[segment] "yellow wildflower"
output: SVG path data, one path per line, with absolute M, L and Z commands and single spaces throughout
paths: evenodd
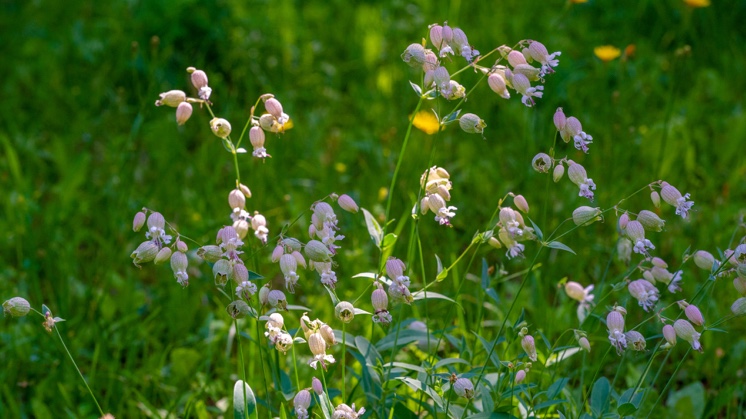
M 599 46 L 594 48 L 594 54 L 601 60 L 605 62 L 611 61 L 619 57 L 621 53 L 620 49 L 610 45 L 605 45 L 603 46 Z
M 440 128 L 440 124 L 438 120 L 432 112 L 428 110 L 423 110 L 414 115 L 413 122 L 413 126 L 429 135 L 434 134 L 438 132 Z
M 683 0 L 686 5 L 693 8 L 701 8 L 710 6 L 710 0 Z

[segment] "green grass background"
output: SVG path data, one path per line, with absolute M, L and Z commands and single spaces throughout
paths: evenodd
M 193 65 L 208 72 L 215 112 L 240 127 L 259 93 L 271 92 L 280 99 L 296 126 L 281 138 L 268 137 L 267 148 L 273 158 L 265 162 L 241 159 L 242 176 L 255 194 L 247 206 L 265 213 L 272 233 L 330 192 L 347 193 L 378 215 L 385 206 L 379 190 L 388 185 L 416 97 L 407 83 L 420 77 L 398 58 L 407 45 L 426 36 L 426 25 L 444 20 L 465 30 L 471 44 L 483 52 L 524 39 L 539 39 L 552 51 L 562 50 L 558 72 L 547 79 L 545 94 L 535 109 L 526 109 L 515 96 L 506 103 L 482 85 L 463 108 L 486 119 L 485 139 L 451 128 L 436 140 L 418 131 L 413 134 L 396 190 L 392 217 L 405 221 L 432 147 L 437 147 L 435 163 L 450 170 L 454 185 L 452 204 L 460 208 L 452 230 L 437 228 L 427 220 L 421 224 L 426 256 L 436 253 L 449 264 L 465 247 L 476 230 L 484 230 L 498 199 L 509 191 L 525 195 L 542 230 L 549 231 L 585 201 L 567 180 L 555 185 L 529 167 L 532 156 L 549 148 L 554 134 L 552 115 L 558 105 L 579 119 L 595 141 L 586 157 L 563 145 L 558 152 L 582 162 L 598 186 L 596 204 L 605 208 L 653 180 L 664 179 L 693 196 L 695 213 L 685 222 L 664 207 L 667 231 L 652 235 L 657 254 L 678 267 L 685 249 L 726 249 L 746 202 L 746 120 L 744 116 L 746 1 L 714 1 L 711 7 L 691 10 L 678 0 L 596 1 L 574 6 L 562 1 L 429 2 L 425 1 L 180 1 L 62 2 L 58 1 L 1 2 L 0 190 L 3 212 L 0 222 L 0 298 L 22 296 L 68 320 L 59 327 L 105 409 L 121 417 L 136 417 L 158 408 L 182 416 L 215 415 L 215 401 L 230 396 L 236 369 L 234 352 L 226 350 L 227 317 L 205 264 L 186 290 L 176 284 L 168 267 L 133 268 L 128 255 L 143 238 L 131 230 L 132 215 L 144 206 L 160 211 L 184 233 L 202 243 L 212 242 L 216 230 L 230 220 L 226 198 L 234 177 L 231 159 L 207 127 L 208 113 L 197 109 L 185 127 L 177 127 L 171 110 L 152 106 L 160 91 L 191 88 L 184 68 Z M 0 417 L 94 417 L 95 409 L 56 339 L 44 332 L 37 316 L 0 322 Z M 562 276 L 587 284 L 597 282 L 615 243 L 614 217 L 574 234 L 565 242 L 580 254 L 548 253 L 522 297 L 529 321 L 553 340 L 573 322 L 574 309 L 554 287 Z M 726 325 L 728 334 L 705 334 L 706 353 L 691 355 L 673 381 L 674 390 L 701 381 L 706 403 L 700 411 L 705 415 L 729 414 L 744 395 L 744 322 L 743 317 Z M 377 258 L 361 217 L 343 214 L 344 248 L 339 260 L 340 296 L 354 301 L 364 287 L 350 275 L 375 269 Z M 701 306 L 707 320 L 725 315 L 735 295 L 728 280 L 723 280 Z M 316 309 L 314 315 L 331 320 L 328 298 L 317 285 L 299 293 L 295 301 Z M 593 47 L 606 44 L 637 47 L 633 57 L 604 64 L 593 56 Z M 460 299 L 466 310 L 454 324 L 467 338 L 475 320 L 477 286 Z M 478 256 L 513 273 L 526 267 L 526 262 L 507 262 L 503 251 L 480 250 Z M 706 275 L 686 265 L 684 292 L 691 297 Z M 638 355 L 621 373 L 633 384 L 647 357 Z M 602 325 L 596 325 L 591 340 L 599 355 L 608 346 Z M 266 253 L 251 263 L 268 278 L 280 271 L 266 262 Z M 433 290 L 452 295 L 460 271 Z M 632 210 L 651 208 L 646 193 L 629 202 Z M 467 88 L 478 76 L 467 71 L 460 80 Z M 305 239 L 306 216 L 293 233 Z M 609 376 L 616 372 L 617 358 L 604 367 Z M 394 253 L 405 258 L 406 241 L 401 241 Z M 448 327 L 441 318 L 432 319 L 432 328 Z M 497 290 L 508 301 L 511 284 Z M 436 265 L 430 256 L 426 270 L 432 275 Z M 643 318 L 637 309 L 628 324 Z M 538 248 L 528 244 L 527 256 Z

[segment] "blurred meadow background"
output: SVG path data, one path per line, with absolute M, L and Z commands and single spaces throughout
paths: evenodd
M 660 215 L 667 220 L 665 232 L 648 235 L 657 246 L 655 253 L 676 268 L 686 251 L 728 249 L 746 207 L 746 119 L 743 96 L 746 86 L 746 1 L 718 1 L 697 9 L 680 0 L 592 1 L 578 5 L 564 1 L 305 1 L 167 0 L 105 2 L 1 1 L 0 189 L 3 213 L 0 219 L 0 298 L 21 296 L 67 320 L 58 327 L 104 409 L 120 417 L 216 417 L 226 410 L 237 374 L 229 320 L 206 263 L 191 262 L 190 287 L 181 289 L 167 265 L 137 269 L 128 257 L 143 238 L 131 229 L 132 216 L 143 206 L 159 211 L 184 234 L 203 244 L 212 243 L 217 229 L 230 222 L 226 196 L 234 186 L 232 160 L 208 128 L 209 114 L 197 108 L 185 126 L 176 127 L 172 110 L 153 106 L 161 91 L 191 89 L 186 68 L 191 65 L 208 72 L 215 112 L 240 128 L 257 96 L 271 91 L 281 101 L 295 126 L 281 137 L 267 136 L 268 160 L 239 159 L 244 181 L 254 193 L 246 208 L 264 213 L 271 235 L 329 193 L 349 193 L 360 205 L 381 217 L 397 154 L 417 99 L 408 82 L 422 77 L 399 59 L 406 46 L 427 36 L 427 25 L 445 21 L 464 30 L 473 46 L 481 52 L 533 38 L 562 53 L 557 73 L 547 79 L 544 97 L 528 109 L 515 96 L 506 102 L 482 85 L 463 107 L 487 121 L 484 139 L 452 127 L 436 138 L 415 130 L 402 166 L 391 213 L 395 228 L 405 228 L 432 147 L 436 147 L 435 164 L 447 168 L 454 185 L 451 204 L 459 208 L 452 230 L 437 227 L 429 217 L 420 224 L 428 274 L 435 276 L 435 253 L 448 265 L 467 247 L 474 233 L 485 230 L 499 198 L 511 191 L 527 197 L 533 218 L 547 233 L 587 202 L 566 179 L 556 185 L 530 167 L 534 154 L 549 151 L 555 132 L 551 117 L 558 106 L 580 119 L 595 141 L 588 156 L 562 144 L 558 153 L 580 161 L 598 186 L 594 206 L 606 208 L 658 178 L 692 194 L 695 206 L 688 221 L 674 215 L 670 206 Z M 96 408 L 54 336 L 44 331 L 37 315 L 0 322 L 0 417 L 97 417 Z M 703 336 L 704 354 L 691 354 L 674 376 L 667 394 L 655 409 L 657 416 L 732 417 L 745 410 L 746 322 L 742 316 Z M 557 285 L 562 278 L 596 285 L 606 269 L 618 276 L 626 266 L 612 258 L 616 241 L 616 216 L 577 231 L 563 240 L 579 254 L 546 251 L 519 302 L 530 323 L 553 341 L 565 328 L 557 319 L 576 326 L 575 309 Z M 360 214 L 339 213 L 345 236 L 339 260 L 340 298 L 354 301 L 368 284 L 350 277 L 377 269 L 378 256 Z M 457 298 L 464 309 L 451 319 L 433 315 L 428 325 L 472 342 L 479 327 L 481 292 L 477 281 Z M 504 251 L 482 246 L 467 273 L 465 262 L 432 290 L 450 296 L 469 273 L 479 277 L 482 259 L 497 271 L 518 272 L 528 266 L 527 260 L 507 260 Z M 617 392 L 633 385 L 643 372 L 644 361 L 623 363 L 614 354 L 603 361 L 602 373 L 610 377 L 618 372 Z M 729 280 L 723 280 L 699 306 L 708 320 L 727 315 L 735 294 Z M 295 295 L 295 303 L 315 308 L 312 317 L 332 320 L 333 309 L 323 288 L 310 286 Z M 605 326 L 598 321 L 589 331 L 595 365 L 608 347 Z M 692 295 L 708 276 L 689 262 L 684 268 L 684 295 Z M 247 265 L 269 279 L 279 275 L 278 265 L 269 263 L 270 246 Z M 507 308 L 518 282 L 498 279 L 493 285 Z M 606 63 L 594 55 L 595 46 L 617 46 L 622 55 Z M 659 393 L 684 351 L 678 346 L 654 391 Z M 629 201 L 629 209 L 652 208 L 646 192 Z M 307 216 L 290 233 L 306 239 Z M 459 81 L 468 87 L 480 76 L 466 71 Z M 629 297 L 623 292 L 601 304 L 626 303 Z M 398 242 L 393 254 L 406 258 L 407 241 Z M 248 362 L 252 377 L 261 363 L 254 355 Z M 630 311 L 629 325 L 641 321 L 641 310 Z M 450 346 L 451 356 L 479 356 Z M 417 307 L 404 316 L 426 321 Z M 529 261 L 539 246 L 526 244 Z M 359 302 L 370 310 L 368 293 Z

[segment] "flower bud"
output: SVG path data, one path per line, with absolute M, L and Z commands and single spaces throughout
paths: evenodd
M 530 81 L 534 81 L 539 80 L 540 69 L 532 66 L 528 64 L 518 64 L 513 70 L 513 74 L 519 74 L 524 75 L 526 79 Z
M 530 335 L 525 335 L 521 341 L 521 345 L 526 353 L 528 357 L 531 361 L 536 362 L 537 360 L 537 355 L 534 338 Z
M 178 90 L 173 90 L 159 94 L 160 99 L 155 102 L 155 106 L 160 106 L 164 105 L 172 107 L 177 107 L 181 103 L 186 101 L 186 93 L 182 91 Z
M 200 247 L 197 251 L 197 255 L 201 258 L 210 263 L 214 263 L 221 259 L 224 252 L 219 246 L 213 245 L 205 245 L 207 246 Z
M 502 97 L 506 99 L 510 98 L 510 94 L 507 88 L 505 80 L 503 76 L 497 73 L 491 73 L 488 77 L 488 84 L 491 89 L 496 93 Z
M 565 127 L 566 123 L 566 117 L 561 107 L 558 107 L 553 117 L 553 121 L 557 131 L 563 131 Z
M 453 389 L 456 394 L 460 397 L 464 397 L 470 400 L 474 395 L 474 390 L 473 383 L 469 379 L 465 378 L 458 378 L 453 385 Z
M 660 194 L 664 201 L 669 204 L 673 206 L 678 206 L 678 199 L 683 197 L 682 196 L 679 190 L 669 184 L 664 182 L 662 186 Z
M 145 223 L 146 219 L 146 215 L 144 212 L 140 211 L 141 212 L 137 212 L 133 220 L 133 231 L 138 232 L 142 228 Z
M 358 213 L 359 208 L 355 201 L 347 194 L 344 194 L 338 197 L 337 204 L 344 210 L 353 213 Z
M 452 34 L 452 44 L 460 47 L 467 46 L 469 45 L 467 37 L 462 29 L 458 28 L 454 28 Z
M 442 39 L 444 43 L 449 44 L 453 41 L 453 29 L 445 22 L 442 29 Z
M 30 311 L 30 303 L 23 298 L 19 297 L 14 297 L 2 303 L 3 311 L 4 315 L 9 315 L 13 317 L 21 317 L 27 315 Z
M 222 118 L 213 118 L 210 122 L 211 129 L 215 135 L 221 138 L 226 138 L 230 135 L 231 131 L 231 127 L 230 123 L 226 120 Z
M 284 246 L 280 245 L 277 245 L 274 249 L 272 253 L 271 258 L 272 262 L 278 262 L 280 259 L 285 253 L 285 251 Z
M 516 372 L 515 377 L 515 384 L 519 384 L 524 381 L 524 380 L 526 376 L 526 371 L 523 369 Z
M 411 43 L 401 55 L 402 60 L 410 66 L 410 67 L 417 68 L 421 67 L 425 61 L 425 51 L 424 47 L 420 44 L 416 43 Z
M 568 281 L 565 285 L 565 291 L 568 296 L 572 299 L 581 302 L 585 300 L 586 294 L 583 286 L 576 282 L 572 281 Z
M 681 319 L 675 321 L 673 326 L 677 336 L 682 339 L 685 340 L 691 344 L 693 349 L 697 350 L 702 352 L 702 347 L 699 341 L 701 334 L 697 332 L 692 325 L 688 321 Z
M 643 226 L 647 230 L 659 232 L 662 231 L 665 223 L 658 215 L 650 211 L 646 210 L 643 210 L 638 213 L 637 219 Z
M 325 354 L 326 350 L 326 343 L 322 336 L 317 332 L 311 333 L 308 337 L 308 341 L 309 347 L 314 355 L 321 355 Z
M 194 87 L 198 90 L 208 85 L 208 78 L 205 72 L 201 70 L 195 70 L 191 74 L 191 81 Z
M 592 224 L 594 222 L 602 219 L 601 215 L 600 217 L 601 212 L 600 208 L 594 208 L 587 206 L 581 206 L 573 211 L 573 216 L 572 214 L 573 221 L 576 225 L 580 226 Z
M 244 194 L 238 189 L 234 189 L 229 193 L 228 202 L 231 209 L 237 208 L 244 209 L 246 201 Z
M 154 264 L 158 265 L 168 260 L 170 260 L 172 254 L 172 250 L 168 247 L 163 247 L 156 255 L 155 259 L 154 260 Z
M 324 394 L 324 391 L 323 386 L 321 382 L 317 377 L 313 377 L 312 382 L 312 388 L 316 394 L 320 396 L 320 395 Z
M 534 170 L 540 173 L 548 173 L 552 166 L 552 160 L 550 156 L 545 153 L 537 153 L 532 160 L 532 166 Z
M 671 325 L 665 325 L 662 330 L 663 335 L 665 339 L 670 346 L 674 346 L 675 345 L 677 340 L 676 337 L 676 333 L 674 327 Z
M 250 225 L 249 225 L 248 221 L 241 219 L 239 219 L 234 222 L 232 226 L 236 232 L 238 236 L 238 238 L 243 239 L 245 238 L 249 230 Z
M 376 311 L 386 310 L 388 306 L 388 296 L 386 292 L 382 288 L 378 287 L 372 293 L 371 297 L 371 301 L 373 306 Z
M 306 245 L 304 249 L 304 253 L 311 261 L 318 262 L 326 262 L 330 260 L 332 255 L 328 248 L 321 242 L 317 240 L 310 240 Z
M 690 322 L 698 326 L 702 326 L 704 324 L 704 320 L 701 312 L 695 305 L 689 304 L 684 310 L 686 316 Z
M 712 270 L 715 263 L 715 259 L 713 255 L 705 250 L 700 250 L 695 253 L 693 257 L 695 265 L 700 268 L 708 271 Z
M 658 192 L 654 190 L 654 191 L 651 192 L 650 197 L 653 204 L 655 208 L 660 208 L 660 196 Z
M 188 247 L 186 243 L 178 239 L 177 238 L 176 244 L 177 250 L 181 252 L 186 252 L 188 251 Z
M 259 300 L 262 305 L 267 305 L 268 303 L 268 298 L 270 291 L 269 284 L 265 284 L 265 286 L 261 287 L 259 291 L 259 297 L 258 295 Z
M 525 57 L 521 52 L 516 50 L 512 50 L 507 56 L 508 63 L 513 67 L 520 65 L 524 64 L 522 65 L 528 64 Z
M 638 220 L 628 221 L 625 231 L 627 236 L 634 242 L 645 239 L 645 230 L 642 224 Z
M 607 327 L 609 331 L 615 331 L 613 330 L 623 331 L 625 323 L 624 318 L 618 311 L 615 310 L 610 312 L 607 316 Z
M 742 296 L 746 296 L 746 278 L 737 277 L 733 279 L 733 284 L 737 292 Z
M 466 113 L 459 118 L 459 124 L 462 130 L 468 133 L 482 133 L 487 125 L 486 125 L 485 121 L 480 118 L 476 115 L 472 113 Z
M 619 218 L 618 224 L 619 230 L 623 232 L 626 228 L 627 225 L 629 221 L 629 216 L 627 212 L 624 212 Z
M 281 104 L 276 98 L 270 98 L 265 101 L 264 105 L 266 110 L 273 116 L 278 119 L 282 118 L 283 109 Z
M 137 249 L 131 253 L 131 257 L 133 260 L 133 265 L 138 266 L 142 263 L 146 263 L 154 260 L 159 251 L 158 246 L 154 242 L 150 241 L 145 241 L 139 245 Z
M 307 410 L 310 405 L 311 401 L 311 395 L 309 391 L 304 389 L 298 392 L 294 398 L 293 402 L 296 413 L 298 409 Z
M 172 270 L 175 272 L 173 273 L 186 271 L 188 265 L 188 261 L 187 257 L 185 253 L 181 251 L 173 252 L 173 253 L 170 259 L 170 263 Z
M 187 102 L 183 102 L 178 105 L 175 114 L 176 120 L 178 125 L 184 125 L 187 120 L 192 116 L 193 108 L 191 104 Z
M 329 326 L 325 324 L 321 324 L 323 325 L 319 328 L 319 332 L 329 348 L 331 346 L 336 344 L 336 339 L 333 332 L 333 329 Z
M 513 200 L 514 203 L 517 209 L 518 209 L 524 213 L 529 213 L 529 206 L 525 198 L 521 195 L 516 195 Z
M 226 259 L 219 259 L 213 266 L 213 272 L 215 283 L 216 285 L 221 286 L 226 284 L 228 280 L 232 278 L 233 274 L 233 269 L 230 262 Z
M 442 31 L 442 26 L 437 24 L 433 24 L 430 28 L 429 32 L 430 40 L 435 47 L 440 50 L 443 42 Z
M 664 260 L 659 257 L 654 257 L 651 259 L 651 263 L 656 267 L 662 268 L 664 269 L 668 267 L 668 265 Z
M 746 298 L 743 297 L 738 299 L 732 304 L 731 309 L 732 313 L 737 316 L 746 314 Z
M 355 314 L 355 310 L 352 304 L 346 301 L 342 301 L 336 305 L 335 310 L 335 316 L 341 320 L 345 323 L 350 323 L 353 319 Z
M 236 263 L 233 267 L 233 271 L 232 278 L 235 282 L 239 284 L 245 281 L 248 281 L 249 277 L 249 271 L 243 263 Z
M 287 304 L 286 298 L 283 292 L 279 290 L 271 290 L 267 296 L 267 300 L 269 305 L 278 309 L 279 310 L 286 310 Z
M 245 198 L 251 198 L 252 195 L 250 190 L 247 186 L 243 184 L 239 184 L 239 190 L 244 194 Z
M 578 343 L 581 348 L 587 352 L 591 353 L 591 347 L 589 342 L 587 338 L 585 337 L 580 337 L 582 338 L 578 339 Z
M 489 238 L 488 243 L 491 246 L 497 249 L 498 249 L 502 248 L 502 244 L 500 242 L 495 236 Z
M 296 250 L 291 253 L 291 255 L 295 258 L 297 265 L 302 266 L 300 267 L 306 268 L 307 264 L 305 259 L 300 252 Z
M 226 308 L 227 313 L 234 319 L 239 319 L 244 317 L 249 314 L 251 311 L 248 305 L 245 301 L 241 300 L 236 300 L 229 304 Z
M 587 173 L 583 166 L 576 163 L 571 163 L 568 168 L 568 176 L 572 182 L 578 185 L 584 183 L 587 178 Z
M 556 183 L 560 181 L 564 174 L 565 170 L 565 169 L 564 165 L 560 164 L 554 168 L 553 175 L 553 181 Z

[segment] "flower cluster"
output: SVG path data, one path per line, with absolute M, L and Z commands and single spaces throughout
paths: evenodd
M 383 325 L 387 325 L 391 323 L 392 317 L 388 310 L 388 295 L 379 282 L 375 282 L 375 288 L 372 293 L 371 297 L 371 301 L 374 308 L 375 312 L 372 318 L 373 322 L 382 324 Z
M 553 118 L 554 124 L 562 139 L 567 143 L 572 139 L 574 143 L 575 148 L 584 152 L 584 153 L 588 153 L 588 145 L 592 142 L 593 138 L 582 130 L 582 126 L 579 120 L 573 116 L 569 117 L 566 117 L 561 107 L 556 110 Z
M 403 302 L 408 304 L 412 302 L 413 298 L 409 289 L 410 285 L 411 285 L 409 277 L 404 275 L 405 265 L 402 261 L 391 256 L 386 262 L 386 272 L 391 280 L 388 290 L 388 294 L 394 302 Z
M 506 256 L 510 259 L 517 257 L 523 257 L 523 252 L 526 248 L 521 242 L 532 240 L 536 238 L 533 227 L 527 227 L 520 212 L 509 207 L 501 207 L 499 211 L 499 220 L 495 227 L 497 230 L 497 238 L 491 236 L 488 243 L 496 248 L 500 248 L 504 246 L 506 249 Z M 513 200 L 514 204 L 521 212 L 528 213 L 529 209 L 528 205 L 525 199 L 522 195 L 514 195 Z
M 264 316 L 260 319 L 268 321 L 265 325 L 267 331 L 263 334 L 269 339 L 270 344 L 274 345 L 277 350 L 285 353 L 289 350 L 293 343 L 293 338 L 284 329 L 284 321 L 283 316 L 279 313 L 275 312 L 266 317 Z
M 306 255 L 310 259 L 309 267 L 317 271 L 320 276 L 321 283 L 331 288 L 336 286 L 337 279 L 332 260 L 340 246 L 335 243 L 339 240 L 345 239 L 343 235 L 338 234 L 339 229 L 337 217 L 331 205 L 322 201 L 317 201 L 311 208 L 312 212 L 311 223 L 308 228 L 308 232 L 311 239 L 305 246 Z M 332 195 L 337 201 L 341 208 L 350 212 L 357 212 L 358 208 L 353 199 L 347 195 L 340 196 Z
M 432 211 L 435 215 L 435 219 L 440 225 L 451 226 L 450 220 L 455 216 L 456 207 L 447 205 L 451 198 L 450 191 L 452 188 L 452 184 L 450 180 L 450 174 L 443 168 L 434 166 L 423 173 L 420 179 L 420 185 L 423 189 L 425 194 L 420 203 L 420 210 L 422 214 Z
M 313 354 L 313 358 L 309 361 L 309 365 L 316 369 L 318 363 L 326 370 L 327 364 L 334 363 L 336 359 L 330 354 L 325 353 L 327 349 L 337 343 L 336 342 L 333 331 L 329 326 L 318 319 L 311 321 L 309 317 L 304 313 L 300 321 L 306 339 Z
M 160 264 L 170 260 L 170 266 L 178 283 L 184 287 L 188 286 L 189 282 L 189 276 L 187 272 L 188 264 L 186 253 L 189 247 L 177 237 L 175 242 L 171 247 L 167 246 L 171 243 L 172 236 L 167 234 L 165 230 L 166 224 L 165 218 L 159 212 L 151 212 L 149 216 L 146 216 L 147 208 L 142 211 L 138 212 L 133 219 L 133 230 L 137 232 L 143 227 L 147 220 L 148 229 L 146 233 L 147 240 L 141 243 L 131 254 L 134 264 L 139 267 L 141 263 L 154 262 L 154 264 Z
M 280 238 L 273 252 L 271 258 L 273 262 L 279 262 L 280 268 L 285 280 L 285 288 L 291 293 L 295 293 L 295 287 L 299 280 L 298 267 L 306 268 L 307 264 L 305 259 L 301 253 L 302 243 L 296 239 L 292 238 Z
M 193 110 L 191 103 L 209 103 L 209 98 L 211 94 L 212 90 L 208 85 L 208 79 L 206 73 L 193 67 L 188 67 L 187 72 L 191 74 L 191 80 L 193 85 L 198 91 L 198 95 L 199 99 L 187 97 L 186 93 L 180 90 L 173 90 L 162 93 L 158 96 L 160 97 L 155 103 L 156 106 L 167 106 L 176 108 L 175 116 L 178 125 L 183 125 L 191 117 Z
M 587 313 L 591 310 L 595 296 L 591 293 L 595 287 L 592 284 L 586 287 L 584 287 L 576 281 L 568 281 L 564 287 L 566 294 L 572 299 L 578 302 L 577 314 L 580 322 L 582 323 L 587 316 Z

